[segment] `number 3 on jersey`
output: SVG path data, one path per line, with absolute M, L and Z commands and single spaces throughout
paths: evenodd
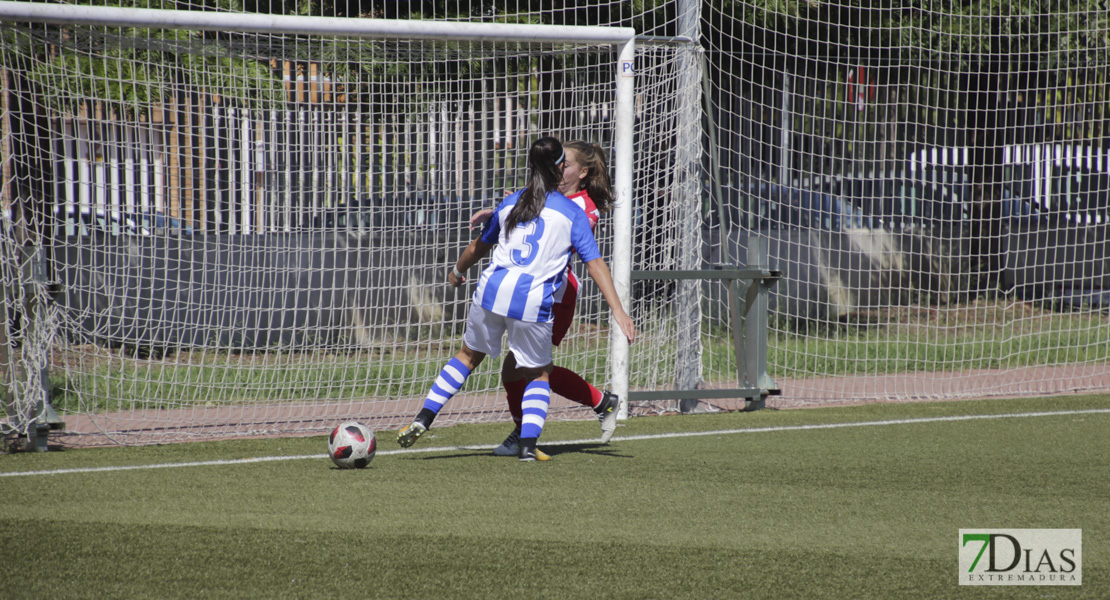
M 531 264 L 538 255 L 538 244 L 543 235 L 545 226 L 543 219 L 538 217 L 524 226 L 526 231 L 523 242 L 526 246 L 526 249 L 514 249 L 511 253 L 511 259 L 513 263 L 522 266 L 527 266 Z

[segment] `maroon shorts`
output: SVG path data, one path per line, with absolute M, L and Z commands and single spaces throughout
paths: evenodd
M 569 329 L 574 317 L 578 288 L 578 282 L 576 278 L 572 277 L 568 277 L 567 284 L 567 288 L 564 293 L 562 300 L 553 307 L 553 321 L 552 346 L 559 346 Z

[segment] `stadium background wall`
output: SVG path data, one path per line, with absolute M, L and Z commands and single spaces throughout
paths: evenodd
M 146 350 L 216 346 L 255 350 L 374 344 L 384 335 L 405 339 L 414 326 L 431 323 L 462 323 L 470 288 L 456 290 L 442 283 L 452 247 L 461 247 L 466 234 L 442 235 L 432 244 L 414 234 L 380 235 L 306 234 L 242 236 L 232 244 L 222 236 L 102 236 L 93 244 L 66 244 L 53 265 L 61 286 L 56 301 L 81 329 L 67 332 L 72 341 L 84 340 L 110 346 L 124 345 Z M 770 267 L 791 274 L 771 291 L 772 310 L 783 317 L 800 322 L 865 320 L 868 311 L 914 303 L 946 303 L 960 300 L 974 286 L 965 281 L 974 275 L 963 270 L 959 237 L 862 230 L 839 231 L 771 229 L 754 232 L 727 231 L 723 244 L 706 232 L 701 269 L 731 261 L 717 250 L 725 247 L 731 257 L 743 257 L 751 234 L 768 238 Z M 1017 229 L 1005 237 L 1002 278 L 1023 298 L 1071 302 L 1079 289 L 1110 289 L 1110 265 L 1106 248 L 1110 227 L 1065 230 Z M 597 305 L 584 310 L 583 319 L 596 322 L 602 311 Z M 259 294 L 264 289 L 280 290 L 279 294 Z
M 226 236 L 118 236 L 99 234 L 94 244 L 67 244 L 55 258 L 59 306 L 71 316 L 66 322 L 79 324 L 79 330 L 66 332 L 71 341 L 130 346 L 145 350 L 215 346 L 256 350 L 334 346 L 340 339 L 364 346 L 387 331 L 391 337 L 407 338 L 407 330 L 388 327 L 445 321 L 445 311 L 463 307 L 457 300 L 467 296 L 442 283 L 449 260 L 447 244 L 428 244 L 417 235 L 274 234 L 267 236 L 240 236 L 231 244 Z M 129 264 L 119 265 L 122 256 Z

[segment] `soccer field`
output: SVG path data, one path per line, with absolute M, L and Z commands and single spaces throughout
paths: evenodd
M 541 444 L 556 460 L 529 464 L 489 454 L 508 429 L 503 425 L 464 425 L 433 430 L 411 450 L 398 451 L 391 431 L 378 432 L 379 452 L 367 470 L 337 470 L 324 455 L 325 438 L 293 438 L 0 455 L 0 545 L 0 598 L 869 598 L 1105 598 L 1110 585 L 1110 452 L 1110 396 L 1043 399 L 991 400 L 636 418 L 622 424 L 612 445 L 597 446 L 595 422 L 550 422 Z M 975 528 L 1082 529 L 1083 586 L 971 588 L 958 585 L 958 530 Z

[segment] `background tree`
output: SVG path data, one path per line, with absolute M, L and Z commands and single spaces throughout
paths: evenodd
M 969 146 L 970 194 L 967 225 L 972 242 L 969 258 L 978 274 L 971 295 L 996 288 L 1004 226 L 1002 203 L 1004 194 L 1003 151 L 1006 145 L 1064 142 L 1108 147 L 1107 68 L 1110 63 L 1110 15 L 1105 2 L 1088 0 L 1078 4 L 1054 0 L 912 1 L 883 0 L 724 2 L 706 4 L 703 34 L 708 52 L 715 105 L 733 123 L 721 123 L 723 163 L 746 178 L 774 179 L 776 134 L 782 124 L 774 120 L 784 74 L 804 77 L 815 103 L 796 129 L 812 133 L 810 154 L 821 154 L 829 146 L 824 164 L 810 165 L 808 171 L 837 176 L 849 175 L 867 149 L 886 148 L 868 161 L 874 171 L 885 172 L 917 147 Z M 860 139 L 857 117 L 845 95 L 849 76 L 857 67 L 866 69 L 868 79 L 899 113 L 876 111 L 870 131 Z M 763 110 L 737 109 L 741 97 Z M 727 131 L 740 132 L 739 140 L 728 140 Z

